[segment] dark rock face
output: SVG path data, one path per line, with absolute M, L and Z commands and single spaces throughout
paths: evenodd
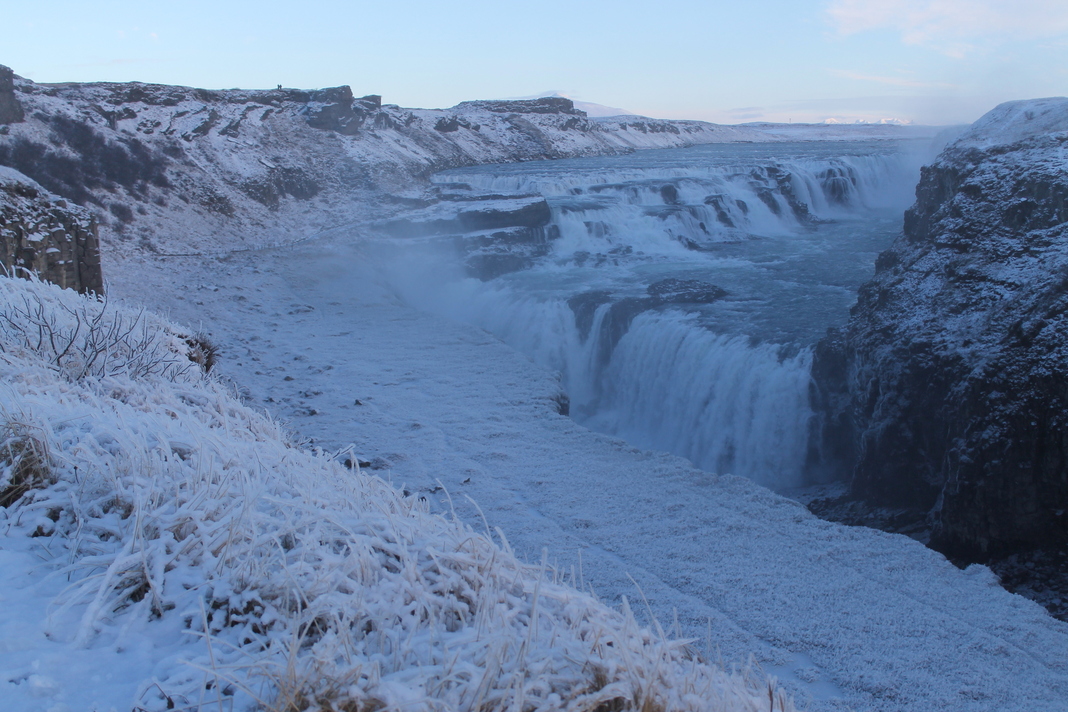
M 568 305 L 574 316 L 576 326 L 583 341 L 587 340 L 591 332 L 596 312 L 599 307 L 612 301 L 612 296 L 610 292 L 603 290 L 596 290 L 578 294 L 568 299 Z
M 470 122 L 461 117 L 453 116 L 440 118 L 435 124 L 434 129 L 439 132 L 446 133 L 455 132 L 462 128 L 474 131 L 478 131 L 482 128 L 479 124 Z
M 249 178 L 239 186 L 244 193 L 258 202 L 273 210 L 278 210 L 282 198 L 288 196 L 301 200 L 307 200 L 316 196 L 320 190 L 320 186 L 300 167 L 274 167 L 267 174 L 256 178 Z
M 84 293 L 104 294 L 96 220 L 87 210 L 72 206 L 66 201 L 48 193 L 14 171 L 0 169 L 0 263 L 9 275 L 24 277 L 36 274 L 40 279 Z
M 20 122 L 24 120 L 24 113 L 23 108 L 15 94 L 14 85 L 14 74 L 10 68 L 0 65 L 0 125 Z
M 957 558 L 983 561 L 1020 551 L 1068 545 L 1068 306 L 1068 162 L 1063 158 L 1068 142 L 1068 99 L 1013 103 L 996 108 L 922 172 L 915 205 L 906 214 L 904 234 L 878 261 L 875 278 L 862 288 L 845 331 L 831 334 L 815 350 L 812 406 L 821 414 L 811 460 L 814 467 L 851 469 L 853 495 L 879 505 L 929 511 L 931 546 Z
M 852 167 L 840 166 L 826 169 L 818 175 L 824 194 L 830 203 L 842 205 L 848 204 L 859 178 Z
M 458 131 L 461 127 L 460 120 L 456 117 L 443 117 L 435 123 L 434 129 L 443 133 L 448 133 Z
M 308 125 L 314 128 L 333 131 L 345 135 L 355 135 L 370 117 L 377 118 L 377 113 L 381 108 L 381 96 L 371 95 L 358 99 L 354 98 L 350 87 L 343 86 L 309 92 L 309 103 L 305 110 Z
M 544 97 L 530 100 L 483 101 L 473 101 L 460 103 L 456 108 L 474 108 L 497 113 L 508 114 L 512 113 L 523 114 L 568 114 L 583 117 L 587 116 L 586 112 L 575 108 L 572 100 L 562 97 Z
M 418 237 L 467 233 L 484 230 L 492 230 L 515 227 L 542 228 L 550 223 L 551 211 L 546 201 L 541 197 L 532 199 L 526 198 L 512 198 L 499 200 L 471 201 L 438 204 L 424 211 L 408 214 L 403 217 L 384 222 L 381 226 L 388 233 L 397 237 Z
M 728 211 L 728 203 L 732 203 L 738 206 L 744 215 L 748 213 L 748 207 L 744 201 L 734 199 L 729 196 L 722 194 L 708 195 L 704 200 L 704 203 L 712 207 L 715 211 L 718 222 L 726 227 L 732 228 L 736 227 L 736 223 L 731 217 Z
M 625 129 L 637 131 L 643 133 L 673 133 L 677 134 L 681 132 L 678 126 L 662 122 L 650 121 L 628 121 L 620 125 Z
M 776 166 L 768 166 L 751 170 L 750 184 L 757 196 L 776 216 L 783 215 L 783 207 L 779 201 L 779 195 L 783 198 L 794 217 L 802 224 L 810 224 L 816 222 L 816 218 L 811 213 L 808 205 L 799 198 L 793 184 L 793 176 L 786 169 Z M 838 185 L 842 196 L 841 200 L 845 203 L 845 197 L 852 189 L 852 185 L 846 177 L 837 175 L 828 180 L 844 180 L 845 186 L 835 183 L 831 185 Z

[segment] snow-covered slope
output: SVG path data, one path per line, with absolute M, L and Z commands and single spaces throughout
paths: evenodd
M 792 704 L 771 684 L 699 662 L 685 644 L 639 626 L 627 609 L 615 612 L 565 583 L 559 572 L 520 563 L 507 548 L 457 522 L 430 514 L 422 500 L 292 443 L 274 422 L 235 401 L 223 385 L 202 374 L 197 338 L 152 315 L 85 298 L 53 286 L 0 277 L 0 477 L 0 696 L 4 710 L 246 709 L 255 702 L 274 710 L 338 709 L 439 710 L 792 710 Z
M 0 164 L 15 167 L 59 195 L 96 208 L 105 227 L 103 238 L 117 249 L 139 248 L 165 253 L 239 248 L 314 234 L 318 230 L 364 218 L 369 210 L 387 213 L 421 192 L 420 178 L 436 170 L 463 165 L 615 153 L 640 148 L 661 148 L 722 141 L 769 139 L 758 131 L 690 121 L 666 121 L 629 117 L 592 121 L 566 98 L 549 98 L 524 101 L 466 102 L 447 110 L 406 109 L 381 103 L 380 96 L 354 97 L 348 86 L 319 90 L 219 91 L 146 84 L 39 84 L 15 76 L 11 96 L 25 116 L 0 130 Z M 380 199 L 391 193 L 401 193 L 400 202 Z
M 737 141 L 828 140 L 907 137 L 912 127 L 834 127 L 798 134 L 781 126 L 725 126 L 696 121 L 666 121 L 637 116 L 589 117 L 569 99 L 558 97 L 511 101 L 468 101 L 449 109 L 409 109 L 382 103 L 380 96 L 355 97 L 348 86 L 309 91 L 293 89 L 216 91 L 141 83 L 39 84 L 13 75 L 9 88 L 0 87 L 6 107 L 0 138 L 0 164 L 14 167 L 63 197 L 95 209 L 102 225 L 101 239 L 113 249 L 138 249 L 164 253 L 224 251 L 307 238 L 327 228 L 390 214 L 426 198 L 424 178 L 432 172 L 457 166 L 611 154 L 642 149 Z
M 233 255 L 225 260 L 188 258 L 124 260 L 112 291 L 165 308 L 182 322 L 206 324 L 224 352 L 218 369 L 241 383 L 251 404 L 264 407 L 331 451 L 349 447 L 375 473 L 426 499 L 436 511 L 453 512 L 478 530 L 499 528 L 522 559 L 537 564 L 547 548 L 550 561 L 614 605 L 630 598 L 644 621 L 650 614 L 712 657 L 736 666 L 752 656 L 794 696 L 800 708 L 816 712 L 1055 711 L 1068 694 L 1068 626 L 1050 617 L 1040 606 L 1003 590 L 984 566 L 962 571 L 911 538 L 819 521 L 800 505 L 742 478 L 703 473 L 681 458 L 644 450 L 587 430 L 559 412 L 560 381 L 481 330 L 412 310 L 394 295 L 358 232 L 298 247 Z

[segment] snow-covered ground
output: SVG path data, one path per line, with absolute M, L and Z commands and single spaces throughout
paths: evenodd
M 803 506 L 741 478 L 704 473 L 678 457 L 636 450 L 622 441 L 588 431 L 557 412 L 558 379 L 485 333 L 411 309 L 379 282 L 376 265 L 364 258 L 354 236 L 338 235 L 299 247 L 237 254 L 225 259 L 150 259 L 112 254 L 106 268 L 114 294 L 165 311 L 181 322 L 207 330 L 223 349 L 221 371 L 239 384 L 247 398 L 331 451 L 349 447 L 373 473 L 426 498 L 434 510 L 455 513 L 477 529 L 499 528 L 520 557 L 537 564 L 546 550 L 549 562 L 613 605 L 627 595 L 641 615 L 651 615 L 729 665 L 744 664 L 751 654 L 765 671 L 778 676 L 803 710 L 1068 710 L 1068 628 L 1035 604 L 1004 591 L 984 566 L 960 571 L 938 554 L 905 537 L 815 519 Z
M 0 290 L 0 572 L 0 706 L 4 711 L 229 710 L 524 710 L 535 712 L 618 710 L 794 710 L 780 690 L 753 671 L 731 673 L 697 659 L 686 642 L 670 640 L 660 629 L 639 626 L 627 606 L 617 612 L 567 584 L 567 572 L 523 564 L 511 553 L 502 534 L 478 533 L 459 522 L 430 514 L 427 502 L 295 443 L 267 417 L 240 404 L 223 384 L 204 374 L 214 359 L 203 339 L 150 314 L 83 297 L 55 286 L 3 277 Z

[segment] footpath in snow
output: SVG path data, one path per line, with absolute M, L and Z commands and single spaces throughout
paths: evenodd
M 536 564 L 542 556 L 613 606 L 623 598 L 727 663 L 742 665 L 751 654 L 793 694 L 800 709 L 816 710 L 1068 711 L 1068 626 L 1053 619 L 1038 605 L 1004 591 L 984 566 L 961 570 L 908 537 L 821 521 L 799 504 L 741 478 L 704 473 L 676 456 L 638 450 L 621 441 L 589 431 L 557 412 L 558 380 L 486 333 L 409 309 L 383 285 L 360 247 L 336 238 L 289 249 L 239 254 L 226 259 L 122 260 L 105 266 L 115 294 L 210 333 L 222 349 L 221 371 L 238 383 L 251 404 L 266 409 L 323 448 L 351 451 L 373 473 L 428 498 L 433 509 L 455 514 L 474 527 L 504 537 L 521 557 Z

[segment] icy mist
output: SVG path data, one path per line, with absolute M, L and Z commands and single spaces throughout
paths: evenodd
M 871 276 L 876 255 L 900 232 L 902 212 L 912 200 L 920 164 L 934 152 L 927 142 L 877 141 L 852 143 L 733 144 L 641 152 L 624 156 L 487 166 L 442 172 L 432 178 L 442 194 L 452 201 L 501 201 L 543 196 L 552 214 L 544 233 L 546 253 L 525 268 L 481 280 L 465 275 L 452 259 L 447 239 L 396 240 L 380 258 L 403 299 L 421 308 L 484 328 L 538 363 L 560 372 L 573 418 L 593 429 L 622 438 L 639 447 L 673 452 L 709 471 L 742 475 L 779 490 L 819 481 L 824 474 L 808 466 L 812 412 L 808 401 L 812 346 L 828 327 L 844 324 L 858 287 Z

